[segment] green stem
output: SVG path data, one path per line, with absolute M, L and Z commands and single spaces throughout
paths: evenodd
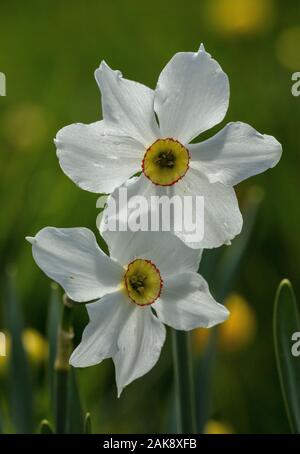
M 62 314 L 61 323 L 58 329 L 56 358 L 55 363 L 55 400 L 56 398 L 55 408 L 56 433 L 63 434 L 67 432 L 67 421 L 68 415 L 67 409 L 68 399 L 69 377 L 70 369 L 69 360 L 72 350 L 73 336 L 74 338 L 72 323 L 72 308 L 67 303 L 66 299 L 64 299 Z
M 196 434 L 196 419 L 195 402 L 194 381 L 193 374 L 192 357 L 190 345 L 190 338 L 189 333 L 172 329 L 173 354 L 174 364 L 175 392 L 177 412 L 177 429 L 178 433 L 189 434 Z

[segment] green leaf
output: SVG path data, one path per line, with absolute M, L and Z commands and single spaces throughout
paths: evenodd
M 87 434 L 91 434 L 92 432 L 91 421 L 91 417 L 90 413 L 86 413 L 85 420 L 85 426 L 84 433 Z
M 2 411 L 1 404 L 0 407 L 0 434 L 4 433 L 3 432 L 3 424 L 2 419 L 3 421 Z
M 42 420 L 40 424 L 39 431 L 40 434 L 54 434 L 54 432 L 48 420 Z
M 61 301 L 62 296 L 58 285 L 54 281 L 51 285 L 51 290 L 48 310 L 47 323 L 47 337 L 49 341 L 49 349 L 48 372 L 48 378 L 50 393 L 50 399 L 52 407 L 52 414 L 54 414 L 55 391 L 54 388 L 54 366 L 56 354 L 57 344 L 57 338 L 59 322 L 60 322 L 62 306 Z
M 49 312 L 48 330 L 50 341 L 50 359 L 49 366 L 54 371 L 50 376 L 54 392 L 55 411 L 56 429 L 58 433 L 65 433 L 80 434 L 84 433 L 84 416 L 77 381 L 76 370 L 69 365 L 69 357 L 73 348 L 73 309 L 65 294 L 61 303 L 61 296 L 56 284 L 53 284 Z
M 77 381 L 76 370 L 72 367 L 70 371 L 69 383 L 68 406 L 68 433 L 75 434 L 81 434 L 85 432 L 85 428 L 84 415 Z
M 23 317 L 19 300 L 18 301 L 16 286 L 16 271 L 15 267 L 11 266 L 7 269 L 6 276 L 4 306 L 5 319 L 7 328 L 11 336 L 11 353 L 9 359 L 9 370 L 11 409 L 13 422 L 17 433 L 31 433 L 33 428 L 32 392 L 27 359 L 23 346 L 22 339 L 22 334 L 24 327 Z
M 197 427 L 201 434 L 211 412 L 212 386 L 212 376 L 215 364 L 217 353 L 218 331 L 215 326 L 211 331 L 207 346 L 202 356 L 197 365 L 196 374 L 197 372 L 197 394 L 196 392 L 197 400 Z
M 69 414 L 68 409 L 70 386 L 70 373 L 71 367 L 69 364 L 69 360 L 73 346 L 73 338 L 74 334 L 72 321 L 73 317 L 73 309 L 64 303 L 67 299 L 63 298 L 63 307 L 57 337 L 57 343 L 56 356 L 54 365 L 55 375 L 55 421 L 56 433 L 61 434 L 66 433 L 69 426 L 68 419 Z
M 285 279 L 280 283 L 275 298 L 273 322 L 275 353 L 280 383 L 284 402 L 292 433 L 300 433 L 300 358 L 292 355 L 291 348 L 293 344 L 292 339 L 293 332 L 300 332 L 300 314 L 299 310 L 292 286 L 289 280 Z
M 172 330 L 172 340 L 173 354 L 174 374 L 175 396 L 177 415 L 177 434 L 193 434 L 197 433 L 195 398 L 193 367 L 192 355 L 190 341 L 190 333 L 173 329 Z

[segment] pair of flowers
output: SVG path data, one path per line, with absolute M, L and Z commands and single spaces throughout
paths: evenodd
M 151 369 L 158 360 L 165 338 L 165 324 L 180 330 L 190 330 L 197 327 L 209 327 L 226 320 L 228 310 L 214 300 L 204 279 L 197 273 L 202 249 L 228 244 L 241 230 L 242 220 L 233 186 L 242 180 L 276 165 L 281 155 L 281 146 L 273 137 L 261 134 L 245 123 L 230 123 L 215 136 L 199 143 L 191 143 L 194 138 L 222 121 L 227 111 L 229 100 L 229 84 L 227 76 L 201 45 L 198 52 L 177 53 L 162 71 L 154 91 L 138 83 L 124 79 L 119 71 L 112 71 L 104 61 L 94 73 L 102 95 L 103 120 L 89 125 L 76 124 L 60 129 L 55 141 L 60 164 L 64 172 L 81 188 L 95 193 L 111 193 L 109 200 L 117 197 L 121 187 L 126 187 L 130 196 L 138 194 L 150 199 L 154 195 L 204 196 L 204 235 L 188 245 L 185 231 L 159 232 L 118 232 L 105 229 L 109 214 L 105 210 L 100 227 L 100 232 L 108 245 L 110 256 L 105 255 L 98 246 L 92 232 L 84 228 L 62 229 L 48 227 L 42 230 L 33 238 L 28 238 L 32 245 L 34 259 L 45 273 L 60 284 L 72 300 L 86 303 L 90 320 L 84 331 L 81 342 L 72 354 L 70 362 L 73 366 L 82 367 L 96 364 L 109 357 L 113 358 L 119 395 L 125 386 Z

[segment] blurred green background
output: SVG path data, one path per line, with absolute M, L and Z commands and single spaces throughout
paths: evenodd
M 103 58 L 113 69 L 120 69 L 126 78 L 137 80 L 154 88 L 160 71 L 177 51 L 196 51 L 201 41 L 228 74 L 231 88 L 230 106 L 225 121 L 204 136 L 212 135 L 228 122 L 238 120 L 247 122 L 261 132 L 273 135 L 282 143 L 284 152 L 279 165 L 274 169 L 240 184 L 237 191 L 241 206 L 247 205 L 247 195 L 263 192 L 264 196 L 243 259 L 227 292 L 235 291 L 239 296 L 234 296 L 238 314 L 222 335 L 212 376 L 211 399 L 205 431 L 226 431 L 238 433 L 276 433 L 289 431 L 278 382 L 272 342 L 272 315 L 274 295 L 280 278 L 287 277 L 293 282 L 296 294 L 300 295 L 299 267 L 300 247 L 300 213 L 299 196 L 300 144 L 299 127 L 300 99 L 291 95 L 291 73 L 300 70 L 300 11 L 298 2 L 291 0 L 228 0 L 184 1 L 174 0 L 145 2 L 140 0 L 72 2 L 31 1 L 2 2 L 0 8 L 0 71 L 6 74 L 7 96 L 0 98 L 0 228 L 1 306 L 0 331 L 7 329 L 4 313 L 7 300 L 5 292 L 7 269 L 17 269 L 16 281 L 26 328 L 34 329 L 45 337 L 51 283 L 33 262 L 30 246 L 24 241 L 25 235 L 33 235 L 44 226 L 54 225 L 60 227 L 87 226 L 95 232 L 96 205 L 97 195 L 79 190 L 62 172 L 57 161 L 53 139 L 60 128 L 71 123 L 95 121 L 101 117 L 100 97 L 93 73 Z M 94 432 L 148 433 L 174 430 L 171 347 L 169 338 L 159 362 L 151 372 L 126 388 L 121 398 L 117 400 L 112 362 L 108 360 L 96 367 L 77 371 L 83 408 L 91 412 Z M 45 368 L 45 339 L 35 338 L 37 332 L 30 330 L 33 340 L 27 342 L 34 401 L 33 431 L 44 416 L 51 418 L 49 396 Z M 16 431 L 11 413 L 10 382 L 5 359 L 0 358 L 0 409 L 3 433 Z M 206 251 L 203 263 L 203 270 L 214 292 L 214 270 L 223 251 Z M 195 363 L 204 355 L 206 336 L 201 332 L 193 336 Z M 79 342 L 86 319 L 85 308 L 79 308 L 75 314 L 75 342 Z

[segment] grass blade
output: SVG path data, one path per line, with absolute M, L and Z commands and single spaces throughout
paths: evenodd
M 194 383 L 193 368 L 193 364 L 190 345 L 190 333 L 172 329 L 173 362 L 174 366 L 175 396 L 177 408 L 177 433 L 182 434 L 196 434 L 196 417 Z
M 69 385 L 68 408 L 68 433 L 75 434 L 80 434 L 84 433 L 85 424 L 83 411 L 77 380 L 76 371 L 73 367 L 70 370 L 70 375 L 69 379 L 70 381 Z
M 286 278 L 280 284 L 277 291 L 275 299 L 273 321 L 275 353 L 280 383 L 284 402 L 292 433 L 300 433 L 300 365 L 299 358 L 292 355 L 291 349 L 292 343 L 291 338 L 294 332 L 300 332 L 300 313 L 291 283 Z
M 68 410 L 70 375 L 71 366 L 69 364 L 69 360 L 72 350 L 73 338 L 74 336 L 72 323 L 73 313 L 73 309 L 66 304 L 66 300 L 64 297 L 64 302 L 62 310 L 61 322 L 58 329 L 56 357 L 54 366 L 55 372 L 55 411 L 56 433 L 63 434 L 67 432 L 68 424 Z
M 84 433 L 87 434 L 91 434 L 92 432 L 91 418 L 90 413 L 86 413 L 85 420 L 85 428 Z
M 3 432 L 2 421 L 3 416 L 2 418 L 2 410 L 0 405 L 0 436 Z
M 212 328 L 210 337 L 208 343 L 204 352 L 196 367 L 197 367 L 197 399 L 197 429 L 202 433 L 209 416 L 211 408 L 212 384 L 212 376 L 216 358 L 217 352 L 218 331 L 216 327 Z
M 40 434 L 45 434 L 49 435 L 50 434 L 54 434 L 53 430 L 48 420 L 42 420 L 40 424 L 39 431 Z
M 16 268 L 12 266 L 8 268 L 6 275 L 4 306 L 6 325 L 11 337 L 11 352 L 9 360 L 9 369 L 11 408 L 13 422 L 17 433 L 32 433 L 33 427 L 32 392 L 27 359 L 24 350 L 22 340 L 22 333 L 24 328 L 23 317 L 17 294 L 16 285 Z

